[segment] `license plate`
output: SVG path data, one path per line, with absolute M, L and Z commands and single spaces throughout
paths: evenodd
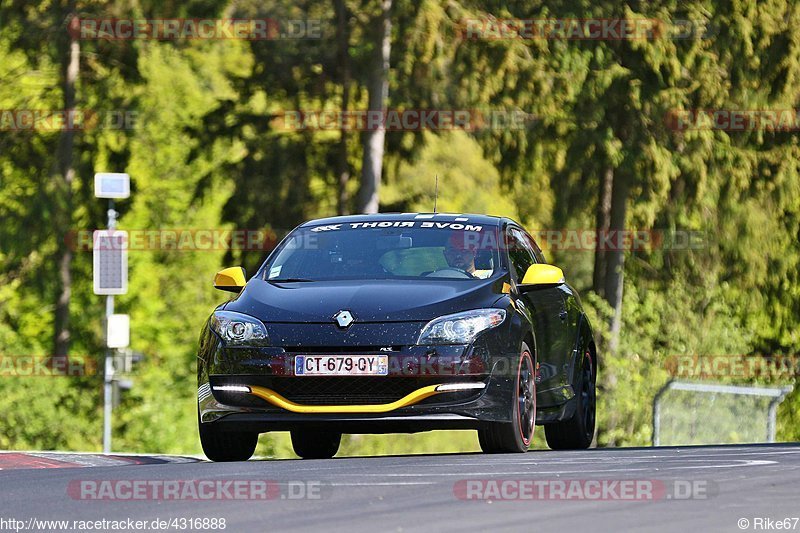
M 382 355 L 348 355 L 344 356 L 338 355 L 334 356 L 320 355 L 297 355 L 295 359 L 295 375 L 299 376 L 316 375 L 374 375 L 383 376 L 388 375 L 388 356 Z

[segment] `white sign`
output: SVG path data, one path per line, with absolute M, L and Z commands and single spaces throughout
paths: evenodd
M 129 175 L 125 173 L 96 173 L 94 178 L 95 196 L 99 198 L 122 199 L 130 197 L 130 182 Z
M 130 342 L 130 322 L 129 315 L 125 314 L 113 314 L 108 317 L 107 326 L 107 346 L 110 348 L 125 348 L 129 346 Z

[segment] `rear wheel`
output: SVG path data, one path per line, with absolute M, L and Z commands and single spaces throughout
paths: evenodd
M 518 370 L 516 378 L 516 384 L 512 400 L 513 406 L 512 421 L 507 423 L 493 423 L 487 428 L 478 431 L 479 442 L 482 450 L 486 453 L 502 453 L 525 452 L 529 449 L 534 433 L 536 413 L 536 390 L 534 366 L 530 350 L 526 343 L 522 344 Z
M 207 423 L 199 423 L 199 434 L 202 447 L 207 459 L 217 462 L 246 461 L 252 456 L 256 448 L 259 434 L 252 432 L 245 432 L 223 431 L 218 427 Z
M 314 430 L 297 430 L 291 432 L 291 439 L 294 452 L 300 457 L 304 459 L 319 459 L 332 458 L 338 451 L 341 440 L 342 433 Z
M 577 386 L 578 390 L 576 397 L 576 409 L 574 414 L 570 419 L 545 426 L 545 433 L 548 446 L 555 450 L 584 449 L 589 448 L 594 438 L 596 410 L 596 375 L 595 366 L 589 349 L 584 352 L 583 366 Z

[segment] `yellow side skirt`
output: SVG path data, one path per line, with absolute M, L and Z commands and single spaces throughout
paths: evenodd
M 426 398 L 439 393 L 435 389 L 440 385 L 431 385 L 419 389 L 394 402 L 383 404 L 353 405 L 303 405 L 292 402 L 274 391 L 264 387 L 250 386 L 251 394 L 263 399 L 275 406 L 297 413 L 383 413 L 418 403 Z

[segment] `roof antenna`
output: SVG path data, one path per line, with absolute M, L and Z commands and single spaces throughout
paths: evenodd
M 433 213 L 437 213 L 437 209 L 438 189 L 438 174 L 436 174 L 435 177 L 435 189 L 434 202 Z

